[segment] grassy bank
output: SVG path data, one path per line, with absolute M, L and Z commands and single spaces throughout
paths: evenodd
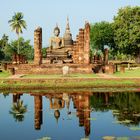
M 21 78 L 36 78 L 34 79 L 41 78 L 41 79 L 44 78 L 42 79 L 47 78 L 65 78 L 62 74 L 58 74 L 48 75 L 41 75 L 29 74 L 31 75 L 26 75 Z M 70 74 L 65 77 L 70 78 L 95 78 L 99 76 L 95 74 L 94 74 Z
M 115 88 L 134 87 L 139 88 L 140 86 L 140 69 L 136 69 L 134 70 L 130 70 L 125 72 L 127 73 L 118 73 L 114 74 L 115 77 L 119 77 L 117 78 L 106 78 L 98 77 L 98 75 L 94 74 L 71 74 L 65 77 L 61 75 L 25 75 L 24 77 L 18 78 L 12 78 L 10 79 L 6 78 L 10 75 L 9 73 L 5 71 L 1 73 L 0 78 L 0 89 L 10 89 L 8 90 L 15 89 L 36 89 L 34 90 L 43 89 L 65 89 L 69 89 L 69 90 L 73 89 L 92 88 Z M 132 78 L 129 77 L 134 77 Z
M 18 78 L 20 79 L 5 79 L 1 80 L 0 85 L 0 89 L 45 89 L 49 88 L 53 89 L 57 89 L 64 88 L 62 89 L 83 88 L 99 88 L 104 87 L 102 88 L 109 87 L 140 87 L 140 79 L 101 79 L 103 80 L 96 78 L 82 78 L 76 79 L 78 78 L 74 78 L 68 79 L 70 78 L 51 79 L 22 79 Z
M 10 76 L 10 73 L 7 71 L 2 70 L 4 71 L 0 72 L 0 78 L 6 78 Z
M 116 72 L 114 75 L 114 76 L 119 77 L 137 77 L 135 78 L 140 77 L 140 68 L 138 68 L 136 69 L 126 70 L 125 73 Z

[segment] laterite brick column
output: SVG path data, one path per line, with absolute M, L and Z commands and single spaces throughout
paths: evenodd
M 43 28 L 39 27 L 34 31 L 34 64 L 35 64 L 39 65 L 42 64 L 42 29 Z
M 85 24 L 84 35 L 84 64 L 89 64 L 90 62 L 90 24 L 88 23 Z
M 79 64 L 83 64 L 84 60 L 84 29 L 79 29 L 79 43 L 78 41 L 79 49 Z
M 108 65 L 108 49 L 107 47 L 104 51 L 104 61 L 105 65 Z

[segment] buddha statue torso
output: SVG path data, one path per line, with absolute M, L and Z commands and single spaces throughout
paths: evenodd
M 58 49 L 64 46 L 63 43 L 64 45 L 63 41 L 63 38 L 59 37 L 60 31 L 60 30 L 57 25 L 54 30 L 54 37 L 51 37 L 50 40 L 50 50 L 57 49 Z

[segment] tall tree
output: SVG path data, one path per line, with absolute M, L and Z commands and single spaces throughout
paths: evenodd
M 129 7 L 126 7 L 119 9 L 117 16 L 114 17 L 113 30 L 114 28 L 114 38 L 116 46 L 118 47 L 119 51 L 123 53 L 128 54 L 135 57 L 138 63 L 140 63 L 140 8 L 139 6 L 133 7 L 127 6 Z
M 0 48 L 4 48 L 8 43 L 8 39 L 9 40 L 7 35 L 5 34 L 3 34 L 2 39 L 0 41 Z
M 21 37 L 17 40 L 12 41 L 8 44 L 10 45 L 5 46 L 3 51 L 5 55 L 5 59 L 10 60 L 12 59 L 13 54 L 17 54 L 19 49 L 20 53 L 20 54 L 26 56 L 26 57 L 28 60 L 31 59 L 29 60 L 33 59 L 33 49 L 31 45 L 30 44 L 30 40 L 23 40 L 25 39 Z
M 0 39 L 0 60 L 3 60 L 5 55 L 4 56 L 4 51 L 3 51 L 6 46 L 8 46 L 8 36 L 4 34 L 2 37 L 2 39 Z
M 114 43 L 113 34 L 112 24 L 108 22 L 102 21 L 103 22 L 96 23 L 91 25 L 90 40 L 91 40 L 90 45 L 91 43 L 91 49 L 96 49 L 104 51 L 104 46 L 107 45 L 110 47 L 114 47 Z
M 8 21 L 13 31 L 15 31 L 18 37 L 18 41 L 19 39 L 20 34 L 24 31 L 22 31 L 24 27 L 25 30 L 27 26 L 25 20 L 23 19 L 24 17 L 23 13 L 19 12 L 17 13 L 15 13 L 11 20 Z M 20 54 L 19 47 L 19 43 L 18 46 L 18 54 Z

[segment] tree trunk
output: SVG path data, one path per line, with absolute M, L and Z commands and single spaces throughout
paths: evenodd
M 19 46 L 19 34 L 17 34 L 18 36 L 18 42 L 17 51 L 18 61 L 17 59 L 17 64 L 20 64 L 19 53 L 20 55 Z
M 18 51 L 17 49 L 18 56 L 20 52 L 19 51 L 19 33 L 18 35 Z
M 140 64 L 140 50 L 136 57 L 136 63 Z

